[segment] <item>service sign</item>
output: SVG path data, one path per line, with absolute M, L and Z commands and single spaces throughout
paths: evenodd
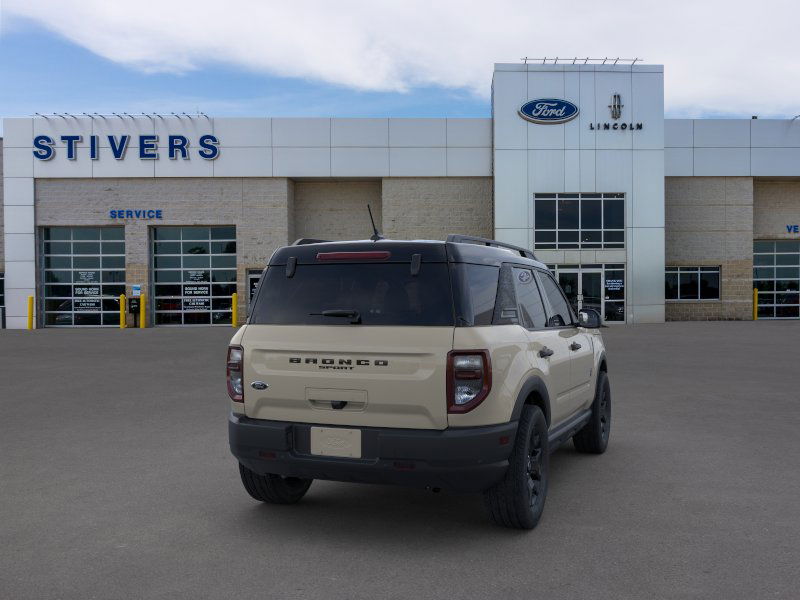
M 73 301 L 74 311 L 77 312 L 92 312 L 101 310 L 101 300 L 98 296 L 93 298 L 77 298 Z
M 183 285 L 183 296 L 210 296 L 210 285 Z
M 100 294 L 99 286 L 86 286 L 76 285 L 74 288 L 74 296 L 99 296 Z
M 99 271 L 77 271 L 75 282 L 82 283 L 99 282 Z
M 183 298 L 183 311 L 206 311 L 210 310 L 210 298 Z
M 519 115 L 523 118 L 536 124 L 556 124 L 565 123 L 575 118 L 579 112 L 578 106 L 568 100 L 549 98 L 529 100 L 519 108 Z
M 203 270 L 190 270 L 186 273 L 188 273 L 188 280 L 194 282 L 199 282 L 208 281 L 208 272 Z

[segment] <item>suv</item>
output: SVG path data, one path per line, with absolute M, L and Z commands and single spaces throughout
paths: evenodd
M 571 438 L 578 452 L 604 453 L 609 439 L 611 397 L 599 313 L 589 309 L 576 316 L 549 270 L 528 250 L 487 239 L 450 235 L 446 241 L 363 241 L 329 242 L 302 240 L 274 252 L 260 279 L 247 323 L 234 334 L 227 356 L 227 385 L 231 403 L 229 438 L 245 489 L 255 500 L 286 505 L 301 500 L 314 479 L 397 484 L 483 494 L 490 517 L 502 526 L 531 529 L 543 512 L 549 477 L 549 453 Z

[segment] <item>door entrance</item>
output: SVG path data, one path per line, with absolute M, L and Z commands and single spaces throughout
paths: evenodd
M 598 264 L 594 265 L 567 265 L 551 266 L 551 270 L 556 273 L 559 283 L 572 306 L 576 312 L 584 308 L 590 308 L 598 311 L 601 315 L 604 322 L 624 322 L 624 265 L 615 265 Z
M 558 274 L 559 283 L 576 312 L 584 308 L 596 309 L 602 316 L 603 312 L 602 293 L 602 270 L 563 270 L 559 269 Z

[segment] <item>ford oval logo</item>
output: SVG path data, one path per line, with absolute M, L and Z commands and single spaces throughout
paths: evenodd
M 519 115 L 523 118 L 529 121 L 540 124 L 555 124 L 568 122 L 576 117 L 579 112 L 578 106 L 568 101 L 560 99 L 545 98 L 532 100 L 524 104 L 519 110 Z

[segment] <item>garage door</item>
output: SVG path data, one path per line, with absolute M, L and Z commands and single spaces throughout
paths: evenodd
M 753 261 L 754 285 L 758 290 L 758 319 L 800 319 L 800 241 L 780 240 L 759 240 L 754 242 L 754 254 Z
M 155 325 L 231 325 L 231 296 L 236 290 L 236 232 L 234 226 L 188 226 L 184 227 L 157 227 L 153 229 L 152 250 L 152 262 L 155 320 Z
M 119 296 L 125 292 L 125 248 L 123 227 L 47 227 L 42 230 L 40 252 L 44 315 L 44 325 L 50 327 L 82 327 L 119 326 Z

